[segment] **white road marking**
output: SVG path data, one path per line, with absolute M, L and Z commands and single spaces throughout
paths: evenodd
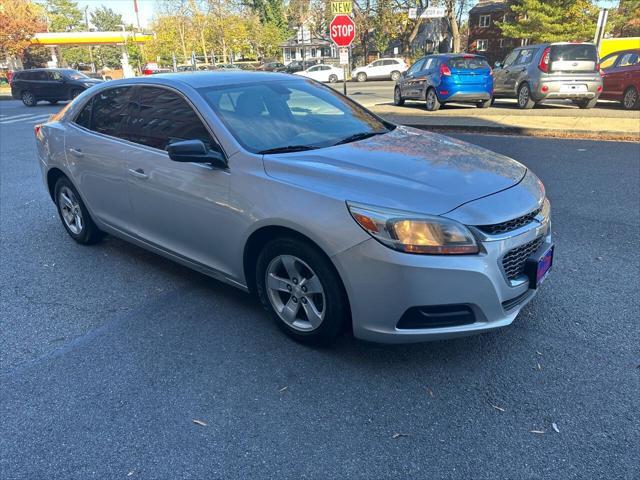
M 44 120 L 48 118 L 52 114 L 41 114 L 39 115 L 23 115 L 11 117 L 4 119 L 0 119 L 0 125 L 5 125 L 14 123 L 25 122 L 29 122 L 31 121 L 36 122 Z

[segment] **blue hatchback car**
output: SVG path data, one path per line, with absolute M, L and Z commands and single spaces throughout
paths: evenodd
M 480 108 L 487 108 L 491 105 L 493 94 L 493 73 L 491 68 L 484 57 L 470 54 L 436 54 L 426 56 L 419 59 L 406 71 L 396 83 L 394 91 L 394 104 L 403 105 L 406 100 L 418 100 L 425 101 L 427 110 L 436 111 L 446 102 L 460 102 L 476 104 Z

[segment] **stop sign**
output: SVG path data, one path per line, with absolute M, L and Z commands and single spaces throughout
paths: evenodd
M 334 17 L 330 24 L 330 37 L 338 47 L 346 47 L 350 45 L 354 39 L 355 35 L 355 24 L 349 16 L 344 14 L 341 14 Z

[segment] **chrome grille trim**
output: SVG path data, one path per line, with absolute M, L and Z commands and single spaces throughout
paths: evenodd
M 476 228 L 489 235 L 498 235 L 516 230 L 532 222 L 541 211 L 543 207 L 541 207 L 527 214 L 508 221 L 489 225 L 477 225 Z
M 544 241 L 544 236 L 540 236 L 533 240 L 509 251 L 502 257 L 502 265 L 504 273 L 509 281 L 513 281 L 525 273 L 524 271 L 527 258 L 532 254 L 537 251 Z

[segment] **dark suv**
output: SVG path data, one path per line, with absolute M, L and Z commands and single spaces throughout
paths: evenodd
M 70 100 L 91 86 L 102 82 L 102 80 L 91 78 L 76 70 L 68 69 L 34 69 L 14 72 L 11 82 L 11 89 L 13 98 L 22 100 L 26 106 L 34 106 L 40 100 L 44 100 L 54 104 L 62 100 Z

